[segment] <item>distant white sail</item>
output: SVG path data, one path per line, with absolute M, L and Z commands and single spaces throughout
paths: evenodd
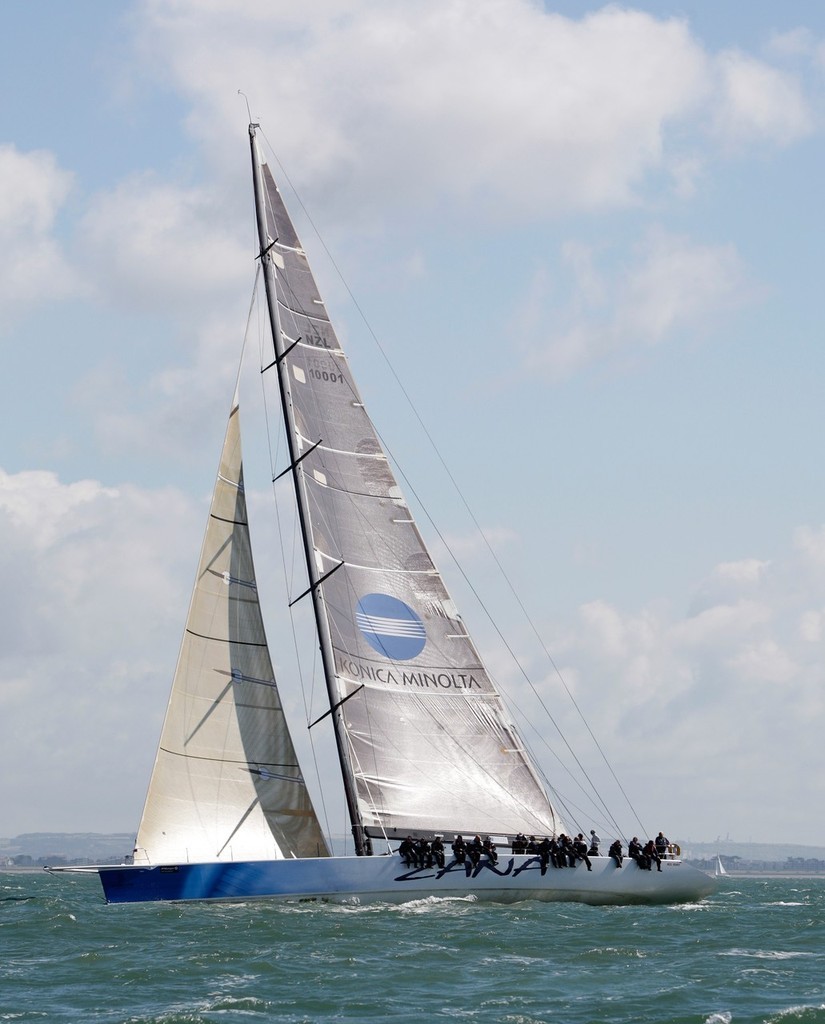
M 248 527 L 244 488 L 238 405 L 234 403 L 227 428 L 196 579 L 163 730 L 136 843 L 135 863 L 222 861 L 325 856 L 329 853 L 301 773 L 280 703 L 260 611 Z

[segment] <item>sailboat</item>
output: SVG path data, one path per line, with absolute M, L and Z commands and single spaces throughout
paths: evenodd
M 721 859 L 721 856 L 717 854 L 715 862 L 714 872 L 714 876 L 718 877 L 727 875 L 728 873 Z
M 308 580 L 304 595 L 312 607 L 355 854 L 334 857 L 323 834 L 292 742 L 267 646 L 252 554 L 244 486 L 239 397 L 233 399 L 172 691 L 131 863 L 98 868 L 107 902 L 273 899 L 400 902 L 435 896 L 499 901 L 572 900 L 597 904 L 694 900 L 708 894 L 713 880 L 675 857 L 664 858 L 661 872 L 600 856 L 558 869 L 534 852 L 510 852 L 516 835 L 557 837 L 567 830 L 515 728 L 416 526 L 366 409 L 284 202 L 258 146 L 258 124 L 249 127 L 259 251 L 273 351 L 262 372 L 277 379 Z M 407 863 L 397 851 L 406 836 L 429 841 L 445 836 L 446 857 Z M 450 842 L 456 836 L 491 838 L 500 852 L 462 858 L 449 855 Z

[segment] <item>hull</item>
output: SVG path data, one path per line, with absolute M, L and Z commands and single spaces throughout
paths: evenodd
M 538 858 L 528 855 L 502 855 L 496 866 L 484 860 L 477 866 L 450 862 L 443 868 L 407 869 L 398 856 L 380 856 L 138 866 L 129 865 L 98 868 L 107 903 L 167 901 L 276 899 L 299 901 L 324 901 L 361 904 L 376 902 L 398 903 L 425 898 L 471 898 L 493 902 L 515 902 L 529 899 L 580 902 L 597 905 L 677 903 L 698 900 L 715 889 L 713 877 L 679 861 L 663 861 L 661 872 L 643 870 L 627 859 L 620 868 L 608 857 L 591 857 L 592 872 L 581 862 L 574 868 L 542 868 Z

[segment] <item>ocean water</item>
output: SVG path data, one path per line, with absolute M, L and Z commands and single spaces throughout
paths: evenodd
M 352 907 L 271 903 L 105 906 L 97 877 L 0 872 L 0 1021 L 58 1024 L 218 1024 L 347 1022 L 455 1022 L 459 1024 L 634 1024 L 659 1021 L 663 1024 L 825 1023 L 825 879 L 722 879 L 717 893 L 698 904 L 667 907 L 596 908 L 569 904 L 485 905 L 463 900 L 421 901 L 402 906 Z

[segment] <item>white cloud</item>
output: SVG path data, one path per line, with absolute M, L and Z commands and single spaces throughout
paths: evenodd
M 14 530 L 25 530 L 29 543 L 37 550 L 43 550 L 53 545 L 59 537 L 90 525 L 87 516 L 91 507 L 99 506 L 99 499 L 116 498 L 117 490 L 103 487 L 95 481 L 86 480 L 63 486 L 52 472 L 32 471 L 11 475 L 0 470 L 0 510 L 4 515 L 7 526 Z
M 816 528 L 808 527 L 800 527 L 796 532 L 794 540 L 795 546 L 803 555 L 810 566 L 816 570 L 825 569 L 825 525 Z
M 756 141 L 766 141 L 786 145 L 810 133 L 813 127 L 813 118 L 798 83 L 790 76 L 747 55 L 733 51 L 720 54 L 716 61 L 716 71 L 721 81 L 719 92 L 721 101 L 716 108 L 714 118 L 714 130 L 719 139 L 726 145 Z
M 2 145 L 0 149 L 0 309 L 7 317 L 36 301 L 43 302 L 73 294 L 81 286 L 78 277 L 67 262 L 55 235 L 55 220 L 72 186 L 72 176 L 59 167 L 53 154 L 46 151 L 20 152 L 12 145 Z
M 211 307 L 216 300 L 244 292 L 255 250 L 240 245 L 240 226 L 228 227 L 222 215 L 224 203 L 218 194 L 203 188 L 184 188 L 142 174 L 122 182 L 113 191 L 95 196 L 81 226 L 85 252 L 102 297 L 147 310 L 160 306 L 165 310 L 192 308 L 194 299 Z
M 554 657 L 576 667 L 578 699 L 635 801 L 640 800 L 641 815 L 651 826 L 667 815 L 667 828 L 698 838 L 725 832 L 764 841 L 780 835 L 797 842 L 818 842 L 820 823 L 810 821 L 810 807 L 825 799 L 825 762 L 819 726 L 825 712 L 825 663 L 820 655 L 825 619 L 825 579 L 818 544 L 802 543 L 771 562 L 754 559 L 719 564 L 698 588 L 700 609 L 681 616 L 660 603 L 630 612 L 600 600 L 584 604 L 564 637 L 552 645 Z M 799 530 L 800 538 L 821 540 L 821 531 Z
M 496 551 L 518 540 L 518 533 L 509 527 L 499 526 L 491 526 L 466 534 L 445 534 L 442 541 L 435 542 L 432 546 L 434 558 L 439 566 L 454 558 L 461 561 L 488 555 L 491 548 Z
M 678 336 L 687 326 L 697 330 L 743 301 L 747 294 L 744 269 L 733 245 L 703 245 L 654 227 L 635 248 L 630 261 L 625 266 L 599 268 L 600 258 L 606 265 L 613 252 L 594 250 L 579 243 L 567 243 L 562 254 L 573 279 L 563 310 L 553 306 L 543 286 L 547 271 L 541 270 L 532 284 L 518 321 L 519 337 L 535 337 L 541 323 L 562 325 L 545 340 L 542 348 L 531 351 L 527 364 L 557 379 L 597 360 L 631 354 Z
M 731 562 L 720 563 L 714 570 L 713 575 L 720 579 L 742 584 L 757 583 L 763 576 L 770 563 L 759 559 L 752 558 Z
M 801 26 L 781 33 L 776 33 L 769 39 L 768 50 L 784 58 L 793 58 L 801 56 L 810 58 L 815 66 L 819 68 L 825 67 L 825 41 L 815 35 L 809 28 Z
M 203 452 L 204 438 L 211 437 L 220 418 L 228 409 L 241 351 L 242 319 L 238 308 L 238 316 L 223 317 L 213 314 L 209 323 L 196 325 L 187 335 L 190 351 L 178 364 L 161 369 L 140 385 L 126 379 L 120 369 L 107 365 L 95 369 L 74 389 L 73 400 L 80 405 L 93 405 L 95 412 L 95 437 L 101 451 L 111 456 L 137 455 L 154 459 L 159 454 L 186 462 L 194 451 Z
M 171 490 L 148 492 L 132 486 L 110 488 L 90 479 L 64 485 L 50 472 L 5 473 L 0 469 L 0 568 L 5 584 L 0 617 L 0 713 L 7 724 L 0 756 L 0 803 L 32 817 L 7 823 L 15 831 L 48 827 L 67 830 L 128 828 L 142 801 L 175 656 L 186 598 L 186 574 L 192 572 L 201 526 L 192 502 Z
M 809 55 L 816 51 L 817 43 L 815 35 L 810 29 L 802 26 L 782 32 L 773 33 L 768 42 L 769 51 L 784 57 L 790 57 L 800 55 Z
M 299 8 L 248 2 L 204 5 L 197 0 L 152 0 L 143 4 L 144 54 L 161 64 L 194 105 L 189 124 L 221 161 L 244 113 L 237 88 L 250 95 L 253 116 L 262 117 L 294 179 L 332 202 L 397 201 L 401 192 L 407 204 L 438 194 L 487 203 L 487 216 L 635 203 L 652 176 L 672 177 L 677 191 L 689 194 L 699 169 L 705 125 L 736 139 L 772 139 L 782 145 L 810 128 L 802 90 L 791 76 L 751 57 L 735 53 L 711 54 L 693 37 L 686 21 L 608 5 L 576 21 L 524 0 L 441 0 L 332 2 Z
M 756 684 L 769 684 L 788 685 L 799 677 L 801 667 L 786 650 L 782 649 L 776 641 L 764 638 L 738 653 L 727 663 L 733 673 L 744 681 Z
M 809 643 L 821 643 L 825 636 L 825 608 L 808 610 L 800 616 L 799 627 L 799 634 L 802 639 Z
M 121 455 L 158 453 L 185 459 L 204 432 L 204 417 L 226 407 L 239 356 L 246 312 L 254 279 L 254 252 L 250 216 L 233 218 L 236 207 L 226 203 L 217 188 L 191 187 L 161 181 L 151 175 L 136 175 L 93 197 L 80 224 L 81 250 L 89 279 L 95 281 L 98 302 L 106 304 L 133 334 L 109 349 L 107 362 L 94 365 L 71 388 L 74 404 L 95 410 L 94 431 L 102 452 Z M 128 360 L 118 347 L 139 346 L 140 360 Z M 160 370 L 142 371 L 155 365 L 155 353 L 163 351 Z M 248 229 L 249 247 L 242 245 L 243 227 Z M 134 312 L 144 320 L 129 320 Z
M 636 263 L 627 274 L 622 291 L 622 302 L 617 315 L 619 332 L 626 336 L 635 333 L 644 341 L 655 344 L 682 325 L 699 321 L 738 300 L 741 295 L 743 273 L 739 257 L 732 245 L 702 245 L 661 230 L 652 230 L 639 248 Z

